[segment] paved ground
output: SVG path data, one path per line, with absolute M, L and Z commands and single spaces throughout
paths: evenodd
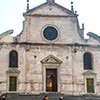
M 9 94 L 4 94 L 6 98 L 4 99 L 7 100 L 43 100 L 43 98 L 46 94 L 47 96 L 48 94 L 49 100 L 59 100 L 60 96 L 63 96 L 64 98 L 64 100 L 100 100 L 100 96 L 90 95 L 74 96 L 72 95 L 65 95 L 57 93 L 52 93 L 44 94 L 34 95 L 26 94 L 28 95 L 24 94 L 18 94 L 13 93 Z M 3 96 L 3 94 L 0 98 L 0 100 L 3 100 L 2 98 Z

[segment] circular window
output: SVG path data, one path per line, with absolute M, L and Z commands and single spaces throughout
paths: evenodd
M 57 29 L 51 26 L 47 27 L 46 27 L 43 32 L 43 35 L 45 39 L 50 41 L 54 40 L 58 37 L 58 33 Z

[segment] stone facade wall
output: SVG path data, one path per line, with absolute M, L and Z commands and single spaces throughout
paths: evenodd
M 100 93 L 99 88 L 99 79 L 99 66 L 100 64 L 98 60 L 99 56 L 99 48 L 93 48 L 91 49 L 90 47 L 86 48 L 81 47 L 83 46 L 77 47 L 77 52 L 75 53 L 71 50 L 74 49 L 70 46 L 62 46 L 44 45 L 22 45 L 18 44 L 16 45 L 4 44 L 1 49 L 0 52 L 0 60 L 1 62 L 0 67 L 2 70 L 0 73 L 0 87 L 4 87 L 2 88 L 0 88 L 0 92 L 7 92 L 8 90 L 8 81 L 7 72 L 9 69 L 9 52 L 12 50 L 17 50 L 19 58 L 18 63 L 18 68 L 17 68 L 20 72 L 18 76 L 18 86 L 17 88 L 18 92 L 23 93 L 23 92 L 30 93 L 38 93 L 45 92 L 45 88 L 44 84 L 46 81 L 44 77 L 45 77 L 45 68 L 41 62 L 44 59 L 51 54 L 56 57 L 62 61 L 61 65 L 58 67 L 56 67 L 58 72 L 58 92 L 64 93 L 67 94 L 82 94 L 86 93 L 85 87 L 86 87 L 85 79 L 83 74 L 86 70 L 83 69 L 83 53 L 87 51 L 92 53 L 93 55 L 93 68 L 94 66 L 93 72 L 96 73 L 95 82 L 95 93 L 98 94 Z M 52 68 L 56 66 L 47 65 L 47 67 Z M 2 54 L 3 52 L 3 56 Z
M 27 13 L 25 15 L 24 27 L 21 33 L 17 36 L 15 38 L 8 34 L 4 35 L 0 40 L 0 90 L 0 94 L 6 93 L 9 92 L 28 93 L 33 94 L 42 93 L 46 92 L 46 70 L 47 68 L 52 69 L 57 69 L 57 91 L 55 92 L 73 95 L 78 95 L 87 94 L 86 83 L 86 79 L 89 78 L 93 78 L 94 80 L 94 94 L 100 94 L 100 71 L 99 73 L 100 67 L 99 69 L 100 63 L 99 59 L 100 57 L 100 46 L 99 41 L 93 38 L 94 35 L 87 41 L 81 37 L 84 35 L 79 33 L 80 29 L 77 17 L 77 15 L 70 11 L 52 2 L 52 3 L 40 6 L 32 10 L 31 10 Z M 52 26 L 56 28 L 59 34 L 58 38 L 57 39 L 53 41 L 49 41 L 43 38 L 43 31 L 46 26 Z M 18 68 L 9 68 L 9 54 L 12 50 L 16 50 L 18 54 Z M 91 53 L 92 57 L 92 63 L 93 69 L 91 70 L 84 70 L 83 57 L 83 56 L 85 52 L 87 52 Z M 17 91 L 9 91 L 9 76 L 16 76 L 17 78 Z M 15 39 L 16 41 L 12 40 Z

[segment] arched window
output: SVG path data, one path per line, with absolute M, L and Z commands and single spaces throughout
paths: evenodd
M 88 52 L 84 53 L 83 59 L 84 61 L 84 69 L 89 70 L 89 69 L 92 70 L 93 69 L 92 64 L 92 54 Z
M 18 67 L 18 54 L 16 50 L 12 50 L 9 54 L 9 68 L 14 68 Z

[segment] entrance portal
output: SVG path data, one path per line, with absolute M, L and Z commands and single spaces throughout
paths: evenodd
M 57 69 L 51 69 L 47 68 L 46 71 L 46 91 L 49 92 L 57 92 Z

